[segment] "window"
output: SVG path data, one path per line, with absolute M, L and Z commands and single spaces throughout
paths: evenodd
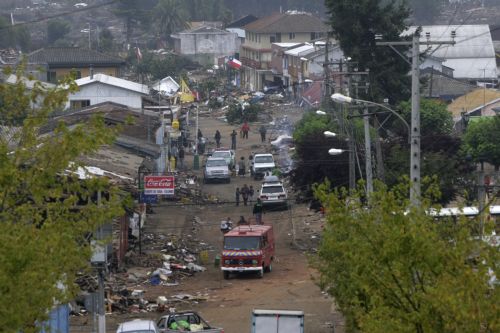
M 73 100 L 71 101 L 70 102 L 70 108 L 76 110 L 74 109 L 79 109 L 84 108 L 90 106 L 90 100 Z
M 289 33 L 289 38 L 290 40 L 295 39 L 295 33 Z
M 47 74 L 47 82 L 53 83 L 57 83 L 57 81 L 56 72 L 54 71 L 48 71 Z
M 270 37 L 270 43 L 275 43 L 276 41 L 276 37 L 272 35 Z
M 281 41 L 281 33 L 277 33 L 276 36 L 276 42 L 280 43 Z

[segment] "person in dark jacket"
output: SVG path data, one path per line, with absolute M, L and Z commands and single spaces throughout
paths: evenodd
M 181 147 L 178 152 L 178 156 L 179 164 L 180 169 L 183 170 L 184 168 L 184 160 L 185 152 L 183 147 L 181 145 Z
M 216 130 L 214 137 L 214 140 L 215 138 L 217 148 L 220 148 L 221 134 L 219 130 Z
M 236 150 L 236 138 L 238 134 L 237 133 L 233 128 L 233 130 L 231 134 L 230 133 L 231 139 L 231 148 L 232 150 Z
M 241 193 L 239 187 L 237 187 L 235 193 L 235 198 L 236 206 L 239 206 L 240 200 L 240 195 Z
M 243 201 L 244 206 L 247 206 L 249 195 L 249 189 L 247 185 L 248 184 L 244 184 L 244 185 L 241 190 L 241 194 Z
M 253 211 L 254 216 L 257 224 L 263 224 L 262 219 L 262 215 L 264 211 L 264 208 L 260 198 L 257 198 L 257 202 L 254 204 Z
M 261 136 L 261 141 L 263 144 L 266 140 L 266 136 L 267 130 L 265 126 L 263 125 L 259 128 L 259 132 Z
M 240 159 L 239 163 L 238 161 L 238 175 L 242 177 L 244 177 L 246 172 L 245 170 L 246 166 L 245 160 L 243 156 Z

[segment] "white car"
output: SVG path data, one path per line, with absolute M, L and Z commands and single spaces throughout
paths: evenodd
M 263 178 L 267 174 L 271 174 L 276 167 L 276 165 L 272 154 L 265 153 L 267 154 L 255 154 L 253 157 L 251 169 L 251 173 L 255 179 L 259 179 Z
M 265 206 L 279 206 L 288 209 L 289 205 L 288 202 L 288 198 L 286 190 L 283 184 L 277 176 L 266 176 L 259 192 L 259 197 L 264 207 Z
M 230 149 L 218 148 L 213 151 L 211 157 L 223 158 L 226 160 L 227 164 L 230 169 L 233 169 L 235 165 L 235 155 L 234 151 Z
M 220 157 L 209 157 L 206 162 L 204 166 L 204 177 L 203 182 L 208 183 L 209 181 L 220 180 L 230 184 L 230 171 L 227 163 L 225 159 Z
M 131 321 L 120 323 L 116 333 L 159 333 L 159 330 L 155 322 L 151 320 L 136 319 Z

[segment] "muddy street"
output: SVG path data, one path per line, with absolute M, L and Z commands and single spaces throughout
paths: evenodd
M 175 307 L 177 311 L 190 309 L 197 311 L 213 326 L 223 327 L 225 333 L 249 332 L 251 328 L 251 314 L 253 309 L 273 309 L 302 310 L 305 314 L 305 332 L 342 332 L 339 319 L 333 308 L 332 301 L 314 282 L 315 271 L 309 267 L 308 256 L 304 248 L 295 246 L 294 239 L 310 238 L 310 234 L 303 234 L 303 230 L 319 229 L 321 224 L 311 225 L 304 220 L 316 214 L 308 211 L 304 205 L 298 205 L 291 201 L 290 209 L 267 211 L 263 217 L 264 223 L 273 225 L 276 242 L 276 255 L 271 272 L 265 273 L 262 279 L 253 274 L 241 275 L 233 275 L 226 281 L 219 267 L 214 266 L 215 259 L 221 252 L 223 237 L 220 229 L 220 220 L 230 217 L 235 223 L 241 215 L 252 221 L 252 209 L 254 202 L 235 206 L 235 189 L 245 184 L 260 189 L 261 181 L 253 180 L 248 173 L 245 177 L 233 176 L 230 183 L 202 184 L 202 170 L 192 171 L 199 176 L 198 185 L 202 193 L 218 199 L 218 203 L 197 204 L 187 203 L 181 205 L 167 201 L 154 207 L 154 214 L 149 215 L 143 234 L 155 234 L 174 235 L 179 238 L 193 238 L 208 245 L 208 259 L 204 266 L 208 269 L 185 279 L 177 285 L 169 286 L 152 286 L 143 284 L 136 288 L 145 290 L 147 299 L 153 300 L 160 296 L 171 297 L 176 294 L 201 295 L 203 300 L 195 301 L 178 302 Z M 259 124 L 250 124 L 251 128 L 249 139 L 237 139 L 236 160 L 244 155 L 246 161 L 251 153 L 264 152 L 269 151 L 269 142 L 262 144 L 258 130 Z M 227 147 L 230 141 L 229 134 L 234 127 L 217 119 L 200 117 L 199 125 L 204 135 L 211 142 L 217 128 L 222 134 L 222 147 Z M 111 314 L 107 317 L 107 332 L 115 332 L 118 323 L 135 318 L 159 318 L 161 314 L 154 312 Z M 190 169 L 193 159 L 193 155 L 186 155 L 185 163 Z M 287 114 L 291 117 L 299 117 L 297 110 L 297 114 Z M 210 143 L 209 148 L 215 145 Z M 201 158 L 200 165 L 204 164 Z

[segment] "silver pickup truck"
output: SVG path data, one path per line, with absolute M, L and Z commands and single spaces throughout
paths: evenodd
M 173 313 L 163 316 L 158 320 L 157 325 L 160 333 L 175 333 L 181 331 L 187 331 L 207 333 L 224 333 L 224 330 L 221 328 L 216 328 L 212 327 L 199 315 L 193 311 L 183 311 L 179 312 Z

